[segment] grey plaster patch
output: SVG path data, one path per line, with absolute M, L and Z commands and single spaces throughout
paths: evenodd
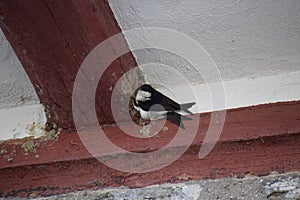
M 87 200 L 93 199 L 114 200 L 194 200 L 212 200 L 216 199 L 225 200 L 266 200 L 270 199 L 291 200 L 291 199 L 295 200 L 300 199 L 300 183 L 299 185 L 300 176 L 300 172 L 292 172 L 294 173 L 274 174 L 263 177 L 250 176 L 242 179 L 232 178 L 224 178 L 213 180 L 208 180 L 188 181 L 183 183 L 155 185 L 142 188 L 130 189 L 126 187 L 112 188 L 97 190 L 92 190 L 80 191 L 46 197 L 36 198 L 36 200 L 58 200 L 63 199 L 70 200 L 80 199 Z

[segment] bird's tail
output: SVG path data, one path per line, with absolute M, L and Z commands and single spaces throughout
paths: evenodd
M 168 120 L 173 123 L 179 126 L 183 129 L 185 129 L 185 127 L 183 123 L 182 124 L 182 120 L 192 120 L 191 118 L 181 115 L 175 112 L 168 112 L 167 115 L 167 120 Z
M 181 110 L 185 111 L 185 112 L 190 114 L 192 115 L 195 114 L 188 110 L 190 108 L 197 103 L 194 102 L 191 102 L 189 103 L 181 104 L 180 106 Z

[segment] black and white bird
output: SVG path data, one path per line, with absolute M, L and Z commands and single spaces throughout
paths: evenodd
M 134 101 L 134 107 L 140 114 L 141 118 L 149 120 L 165 118 L 171 122 L 176 124 L 185 130 L 185 127 L 181 121 L 184 120 L 190 120 L 192 119 L 178 113 L 182 111 L 189 114 L 194 114 L 187 109 L 191 108 L 196 103 L 194 102 L 182 104 L 179 104 L 173 100 L 156 90 L 149 84 L 144 84 L 137 89 L 136 95 Z

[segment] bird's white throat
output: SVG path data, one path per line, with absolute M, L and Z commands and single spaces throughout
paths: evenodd
M 142 102 L 149 100 L 150 100 L 151 94 L 150 92 L 142 91 L 143 90 L 138 90 L 138 92 L 137 92 L 135 100 L 138 101 L 144 101 Z

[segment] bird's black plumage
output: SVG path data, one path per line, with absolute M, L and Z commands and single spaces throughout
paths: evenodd
M 195 105 L 195 102 L 190 103 L 182 104 L 181 105 L 161 93 L 153 88 L 153 87 L 147 84 L 143 84 L 139 89 L 139 90 L 146 91 L 151 93 L 151 100 L 145 101 L 140 103 L 144 110 L 149 111 L 149 110 L 153 104 L 158 104 L 162 106 L 163 106 L 166 111 L 176 111 L 182 110 L 190 114 L 194 114 L 187 109 Z
M 142 118 L 146 116 L 145 113 L 150 112 L 148 111 L 154 112 L 158 112 L 156 113 L 163 112 L 165 112 L 160 115 L 164 117 L 165 117 L 170 121 L 176 124 L 184 129 L 185 128 L 181 121 L 182 120 L 190 120 L 190 118 L 183 116 L 176 112 L 181 111 L 183 111 L 187 113 L 192 114 L 194 114 L 188 110 L 188 109 L 194 105 L 195 105 L 195 102 L 187 103 L 183 104 L 179 104 L 173 100 L 154 89 L 151 85 L 147 84 L 145 84 L 140 87 L 139 87 L 135 98 L 134 105 L 137 110 L 140 111 Z M 158 105 L 157 104 L 161 106 L 155 106 L 153 105 Z
M 185 129 L 185 127 L 183 123 L 182 124 L 182 120 L 191 120 L 191 118 L 181 115 L 178 113 L 171 111 L 172 112 L 168 112 L 166 115 L 168 116 L 166 116 L 167 120 L 168 120 L 173 123 L 176 124 L 182 128 Z

